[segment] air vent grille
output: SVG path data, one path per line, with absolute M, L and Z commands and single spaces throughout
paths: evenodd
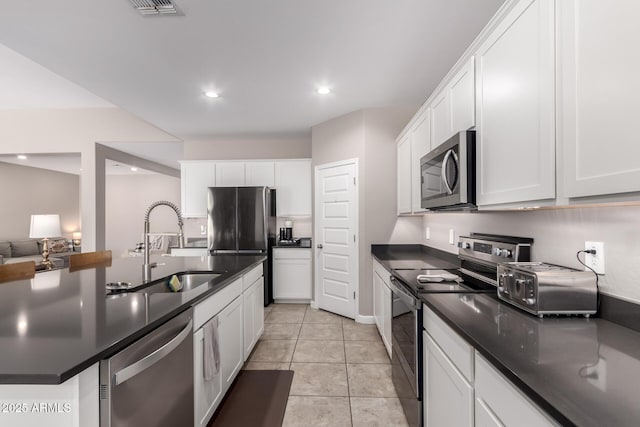
M 130 0 L 133 6 L 143 15 L 171 14 L 176 14 L 177 10 L 171 0 Z

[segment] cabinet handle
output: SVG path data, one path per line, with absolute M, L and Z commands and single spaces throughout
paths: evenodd
M 323 247 L 323 245 L 322 244 L 318 244 L 317 247 L 318 249 L 322 249 Z

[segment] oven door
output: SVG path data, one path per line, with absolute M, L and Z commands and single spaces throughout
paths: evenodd
M 426 209 L 445 208 L 449 206 L 475 204 L 475 165 L 474 132 L 462 132 L 457 134 L 426 155 L 421 160 L 421 207 Z
M 422 326 L 421 302 L 408 292 L 393 276 L 391 280 L 392 302 L 392 379 L 409 426 L 420 426 L 422 422 L 422 338 L 421 332 Z

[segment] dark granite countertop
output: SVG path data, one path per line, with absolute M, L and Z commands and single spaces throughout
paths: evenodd
M 549 317 L 540 319 L 499 301 L 496 296 L 483 294 L 420 294 L 421 300 L 530 398 L 564 426 L 637 426 L 640 419 L 640 407 L 636 393 L 637 381 L 640 376 L 640 333 L 601 318 L 565 317 Z M 390 270 L 389 258 L 379 258 L 380 250 L 372 248 L 372 253 Z M 418 245 L 410 245 L 418 247 L 408 253 L 411 262 L 416 252 L 426 251 Z M 401 251 L 395 251 L 394 261 L 401 261 Z M 433 254 L 424 260 L 431 262 L 439 257 Z
M 210 257 L 151 257 L 160 265 L 152 271 L 152 279 L 165 277 L 178 272 L 193 271 L 211 271 L 226 272 L 207 285 L 185 293 L 159 293 L 155 294 L 133 293 L 105 295 L 105 283 L 116 281 L 126 281 L 136 284 L 142 282 L 142 257 L 114 259 L 111 267 L 89 269 L 71 273 L 66 269 L 37 273 L 34 279 L 5 283 L 0 286 L 0 384 L 60 384 L 100 360 L 115 353 L 197 302 L 215 293 L 264 260 L 264 256 L 217 255 Z
M 455 269 L 460 267 L 460 262 L 456 255 L 421 245 L 409 244 L 400 245 L 394 244 L 390 245 L 378 244 L 374 244 L 371 248 L 372 255 L 384 266 L 389 270 L 396 269 Z

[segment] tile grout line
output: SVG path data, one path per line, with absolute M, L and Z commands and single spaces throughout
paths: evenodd
M 341 326 L 343 337 L 343 348 L 345 359 L 344 367 L 346 376 L 347 388 L 348 399 L 350 416 L 350 422 L 352 427 L 353 427 L 353 413 L 351 399 L 351 393 L 349 379 L 349 374 L 347 366 L 346 345 L 344 338 L 344 322 L 341 322 Z

